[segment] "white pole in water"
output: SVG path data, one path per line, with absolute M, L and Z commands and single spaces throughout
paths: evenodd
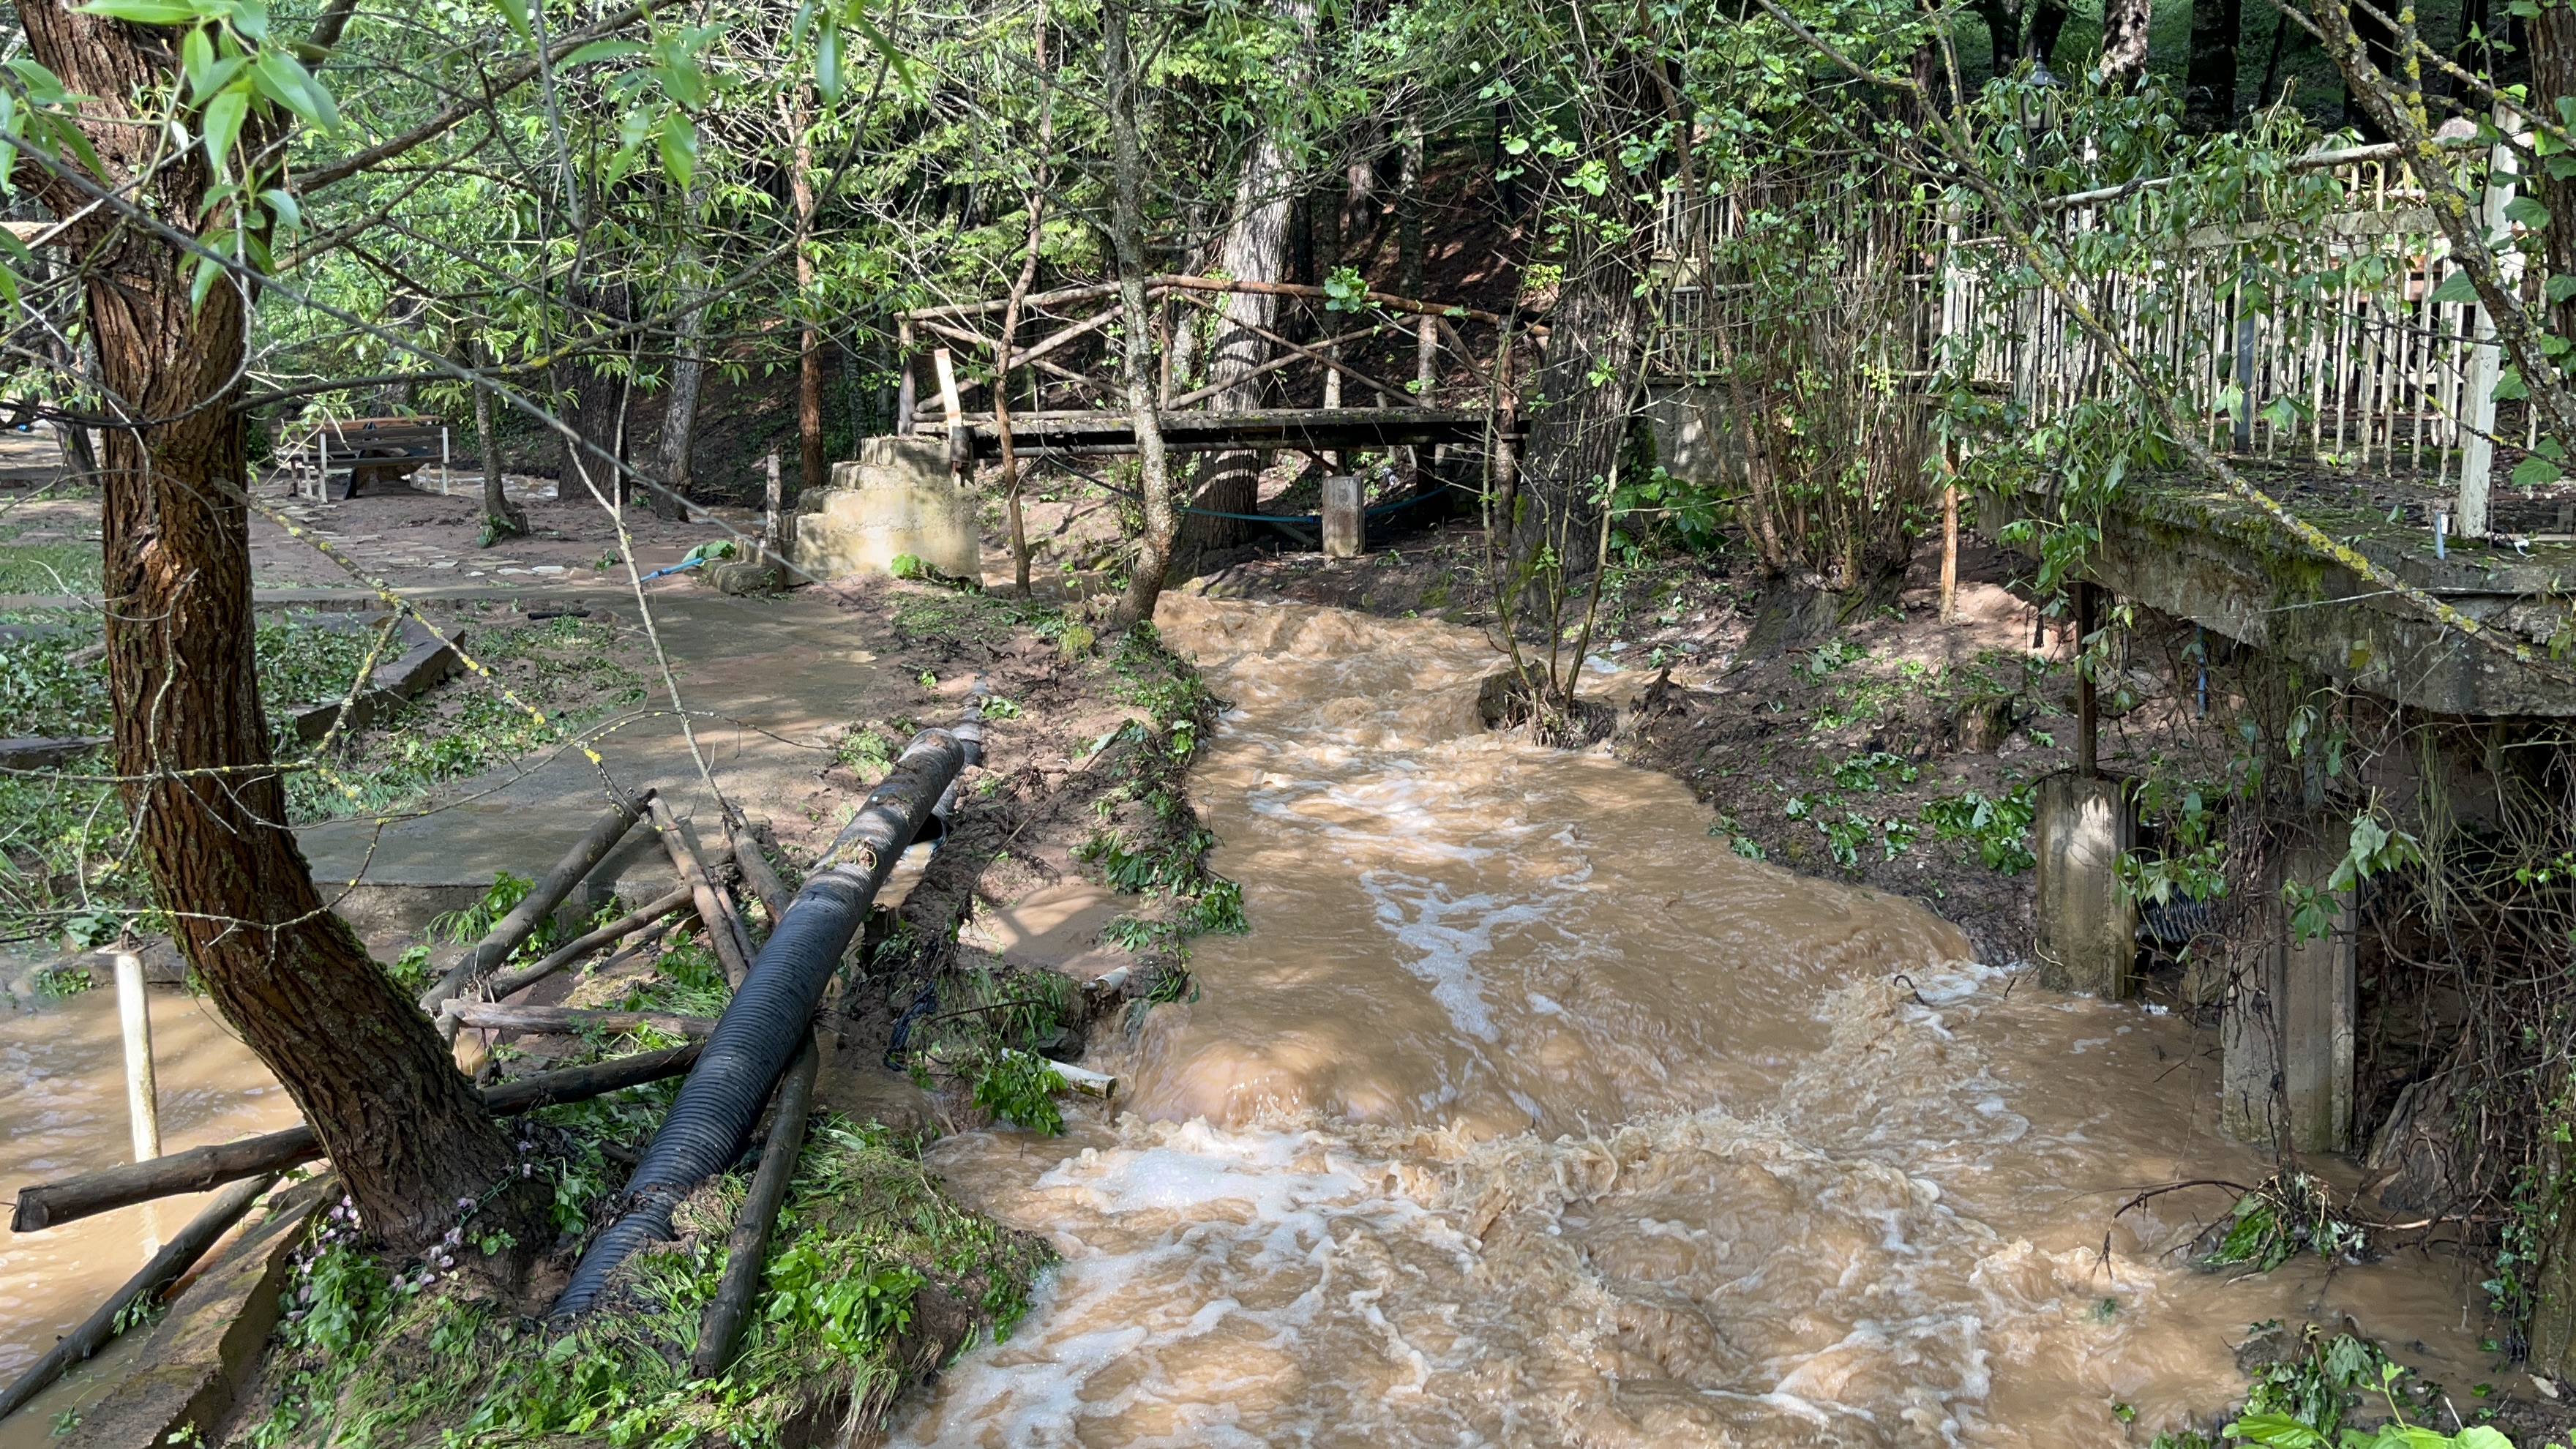
M 122 1031 L 134 1158 L 138 1163 L 162 1156 L 157 1109 L 157 1094 L 148 1003 L 140 956 L 129 942 L 112 949 Z

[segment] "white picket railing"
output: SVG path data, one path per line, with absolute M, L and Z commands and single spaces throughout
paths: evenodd
M 2331 171 L 2343 184 L 2344 208 L 2287 245 L 2279 232 L 2210 228 L 2174 256 L 2129 274 L 2088 280 L 2088 307 L 2126 350 L 2158 370 L 2209 445 L 2243 455 L 2309 457 L 2457 486 L 2450 531 L 2485 535 L 2497 445 L 2528 450 L 2538 441 L 2529 409 L 2509 404 L 2499 437 L 2497 383 L 2501 368 L 2491 323 L 2476 302 L 2434 299 L 2455 270 L 2448 243 L 2395 149 L 2381 145 L 2303 157 L 2298 169 Z M 1837 237 L 1829 223 L 1814 245 L 1845 250 L 1851 266 L 1890 270 L 1922 291 L 1923 323 L 1897 342 L 1922 374 L 1965 372 L 1974 384 L 2011 397 L 2025 426 L 2044 426 L 2085 400 L 2116 394 L 2107 350 L 2072 325 L 2066 298 L 2045 288 L 1995 286 L 1987 279 L 2003 241 L 1931 227 L 1913 255 L 1892 255 L 1881 233 Z M 1762 346 L 1759 337 L 1720 335 L 1740 323 L 1705 258 L 1761 211 L 1735 198 L 1711 198 L 1690 209 L 1671 205 L 1657 237 L 1666 268 L 1662 316 L 1650 362 L 1658 376 L 1678 382 L 1719 369 L 1728 347 Z M 2515 180 L 2509 151 L 2462 154 L 2453 176 L 2482 199 L 2491 237 L 2515 231 L 2505 214 Z M 2124 188 L 2061 199 L 2049 208 L 2049 223 L 2073 233 L 2099 226 Z M 2265 259 L 2272 275 L 2310 278 L 2300 294 L 2263 302 L 2250 282 Z

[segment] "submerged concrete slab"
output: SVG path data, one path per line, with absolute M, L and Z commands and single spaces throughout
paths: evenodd
M 250 1226 L 176 1300 L 145 1346 L 137 1370 L 83 1415 L 66 1442 L 66 1449 L 114 1449 L 204 1442 L 230 1415 L 241 1391 L 255 1371 L 261 1350 L 280 1315 L 282 1292 L 309 1217 L 339 1195 L 338 1179 L 329 1176 L 281 1191 L 250 1215 Z
M 2038 781 L 2035 818 L 2037 956 L 2043 985 L 2116 999 L 2131 994 L 2136 953 L 2137 907 L 2122 888 L 2118 872 L 2120 857 L 2134 845 L 2134 815 L 2121 780 L 2058 774 Z
M 2238 1140 L 2305 1153 L 2345 1151 L 2351 1139 L 2357 986 L 2354 935 L 2348 909 L 2335 911 L 2327 935 L 2300 940 L 2280 886 L 2286 880 L 2321 887 L 2340 859 L 2340 853 L 2318 844 L 2301 844 L 2284 853 L 2266 897 L 2266 938 L 2230 982 L 2222 1003 L 2221 1125 Z
M 828 490 L 802 501 L 792 546 L 792 562 L 815 579 L 831 579 L 862 573 L 887 573 L 896 557 L 910 555 L 944 574 L 973 579 L 981 578 L 976 498 L 951 470 L 945 440 L 922 436 L 866 438 L 859 461 L 833 464 Z
M 298 833 L 324 896 L 365 935 L 415 935 L 432 914 L 473 904 L 500 870 L 534 877 L 565 854 L 608 806 L 603 772 L 625 790 L 654 785 L 711 849 L 722 845 L 718 811 L 658 679 L 637 714 L 589 740 L 598 764 L 575 747 L 438 789 L 424 814 L 386 821 L 350 819 L 310 826 Z M 852 631 L 850 616 L 820 589 L 774 598 L 736 597 L 694 590 L 656 600 L 654 616 L 709 770 L 754 818 L 773 816 L 808 800 L 839 731 L 875 696 L 910 683 L 886 674 Z M 663 893 L 676 882 L 666 856 L 649 830 L 632 832 L 566 910 L 592 909 L 611 889 L 632 903 Z

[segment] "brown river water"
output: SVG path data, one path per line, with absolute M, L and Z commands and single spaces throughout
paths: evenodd
M 0 1008 L 0 1193 L 129 1160 L 132 1152 L 116 994 L 103 986 L 52 1004 L 22 999 Z M 211 1198 L 210 1194 L 166 1198 L 23 1236 L 0 1231 L 0 1383 L 13 1379 L 104 1301 Z M 208 1002 L 174 990 L 150 989 L 158 1097 L 164 1151 L 175 1151 L 291 1125 L 298 1118 L 292 1103 L 251 1053 L 231 1036 Z M 49 1441 L 51 1417 L 103 1389 L 99 1376 L 84 1372 L 0 1424 L 0 1449 L 28 1449 Z
M 933 1165 L 974 1203 L 1052 1238 L 1065 1257 L 1015 1336 L 963 1360 L 898 1426 L 897 1443 L 952 1445 L 2135 1445 L 2242 1392 L 2232 1348 L 2261 1320 L 2356 1322 L 2452 1388 L 2506 1376 L 2477 1352 L 2475 1265 L 2419 1251 L 2330 1271 L 2310 1258 L 2261 1278 L 2195 1271 L 2177 1250 L 2228 1197 L 2204 1189 L 2116 1212 L 2141 1189 L 2185 1178 L 2257 1179 L 2264 1165 L 2214 1130 L 2215 1038 L 2153 1008 L 2049 995 L 1966 956 L 1965 938 L 1917 904 L 1738 859 L 1682 784 L 1593 753 L 1548 752 L 1480 730 L 1474 684 L 1495 662 L 1479 637 L 1435 623 L 1172 597 L 1159 622 L 1232 707 L 1194 774 L 1194 794 L 1222 843 L 1212 865 L 1245 884 L 1250 934 L 1194 942 L 1199 1001 L 1157 1009 L 1134 1043 L 1091 1060 L 1121 1076 L 1120 1116 L 1075 1115 L 1065 1138 L 967 1132 L 934 1149 Z

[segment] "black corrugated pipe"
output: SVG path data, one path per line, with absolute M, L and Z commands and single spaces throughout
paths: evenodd
M 937 807 L 965 765 L 981 759 L 981 725 L 972 709 L 957 730 L 925 730 L 914 738 L 794 898 L 722 1015 L 627 1186 L 623 1213 L 587 1249 L 548 1316 L 559 1328 L 593 1305 L 616 1267 L 642 1245 L 671 1236 L 673 1208 L 698 1184 L 736 1162 L 779 1076 L 810 1036 L 814 1007 L 903 849 L 929 832 Z

